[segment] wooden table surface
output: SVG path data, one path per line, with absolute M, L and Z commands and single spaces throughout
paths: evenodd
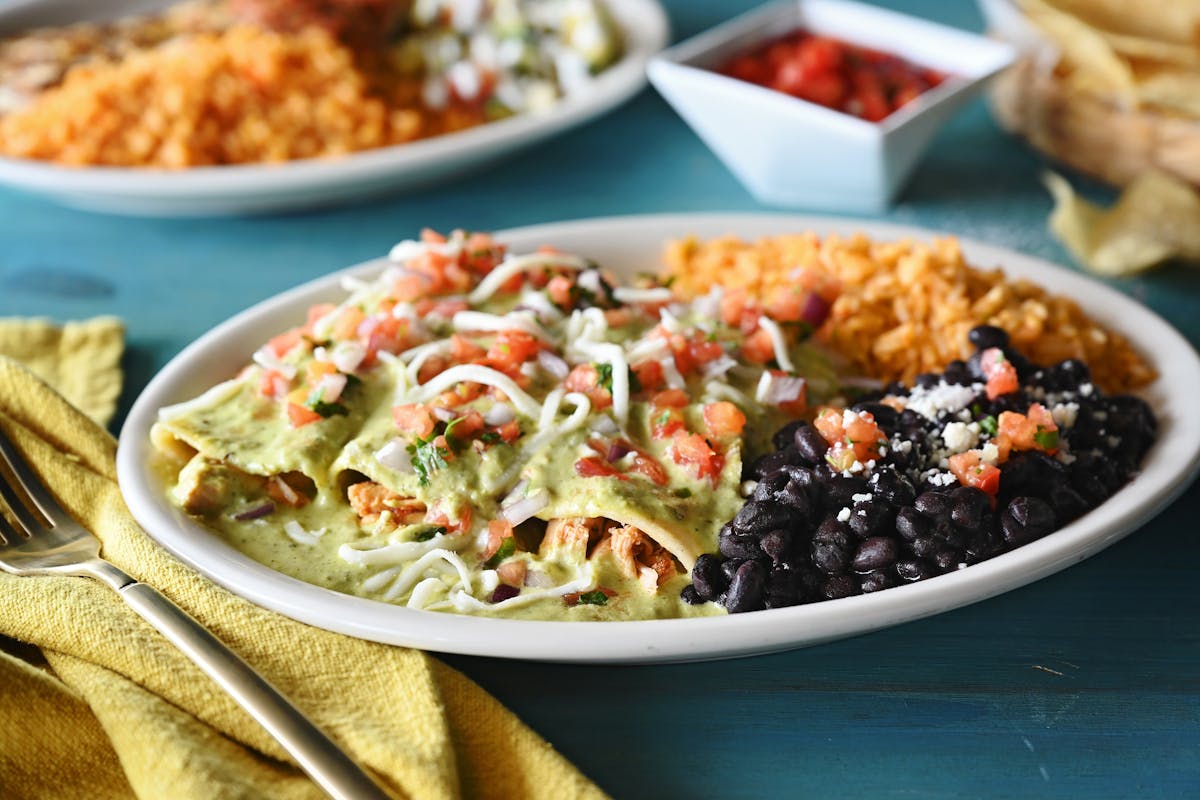
M 625 667 L 557 666 L 466 657 L 446 658 L 497 696 L 611 794 L 622 798 L 913 797 L 1200 797 L 1200 536 L 1200 491 L 1195 484 L 1168 509 L 1107 551 L 1050 578 L 973 606 L 858 638 L 776 655 L 688 665 Z M 762 210 L 656 94 L 649 90 L 603 119 L 496 166 L 433 189 L 328 211 L 251 219 L 147 220 L 76 212 L 0 189 L 0 315 L 44 315 L 64 320 L 112 312 L 128 323 L 127 383 L 122 413 L 157 369 L 196 336 L 247 305 L 322 273 L 385 253 L 393 241 L 413 236 L 421 227 L 486 229 L 603 215 L 696 210 Z M 1050 202 L 1038 179 L 1046 162 L 997 129 L 982 102 L 970 106 L 943 131 L 898 204 L 880 219 L 936 229 L 1070 263 L 1044 228 Z M 1195 345 L 1200 341 L 1200 272 L 1175 264 L 1139 278 L 1110 283 L 1157 310 Z M 737 0 L 669 0 L 666 4 L 677 40 L 724 20 L 749 5 Z M 972 30 L 982 26 L 973 4 L 932 0 L 890 0 L 895 7 Z M 1107 200 L 1104 188 L 1082 182 L 1089 194 Z

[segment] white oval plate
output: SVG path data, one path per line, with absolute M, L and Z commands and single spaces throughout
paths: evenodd
M 235 165 L 164 171 L 103 167 L 71 168 L 38 161 L 0 158 L 0 184 L 45 196 L 67 206 L 102 212 L 154 217 L 227 215 L 286 211 L 324 206 L 403 189 L 416 188 L 464 172 L 531 145 L 598 116 L 626 101 L 645 85 L 645 63 L 668 43 L 669 26 L 664 11 L 655 0 L 606 0 L 624 38 L 625 52 L 621 60 L 599 75 L 586 93 L 563 99 L 547 112 L 534 115 L 520 115 L 446 135 L 355 153 L 336 159 L 309 159 L 274 165 Z M 64 24 L 80 19 L 79 0 L 42 0 L 38 3 L 22 4 L 8 14 L 26 24 Z M 146 1 L 125 0 L 133 8 L 145 11 Z M 0 13 L 0 29 L 9 29 L 4 14 Z
M 337 593 L 282 575 L 246 557 L 182 514 L 166 500 L 163 482 L 150 468 L 149 429 L 160 407 L 187 399 L 235 373 L 263 341 L 294 323 L 311 303 L 344 296 L 338 285 L 343 274 L 373 274 L 382 262 L 371 262 L 323 277 L 256 305 L 210 331 L 178 355 L 151 382 L 135 403 L 121 434 L 118 459 L 120 485 L 131 511 L 153 538 L 178 557 L 218 583 L 253 602 L 309 624 L 361 638 L 443 652 L 563 662 L 662 662 L 748 655 L 809 645 L 878 629 L 952 609 L 1013 589 L 1072 565 L 1115 542 L 1157 514 L 1191 482 L 1200 464 L 1200 416 L 1195 413 L 1194 398 L 1200 395 L 1200 360 L 1189 343 L 1157 315 L 1112 289 L 1062 268 L 1002 248 L 966 241 L 963 247 L 972 264 L 1003 267 L 1010 275 L 1031 278 L 1052 291 L 1074 297 L 1091 315 L 1125 334 L 1164 376 L 1144 393 L 1159 417 L 1160 435 L 1139 476 L 1099 508 L 1046 538 L 960 571 L 877 593 L 783 609 L 698 619 L 595 623 L 498 620 L 419 611 Z M 864 221 L 776 215 L 699 214 L 607 218 L 520 228 L 496 234 L 517 253 L 546 243 L 586 255 L 625 275 L 658 267 L 664 241 L 691 233 L 705 237 L 732 233 L 747 237 L 812 230 L 822 234 L 863 232 L 877 239 L 933 237 L 930 231 Z

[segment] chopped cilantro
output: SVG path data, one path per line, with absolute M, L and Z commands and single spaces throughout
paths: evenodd
M 446 534 L 447 530 L 444 526 L 427 526 L 416 533 L 413 537 L 414 541 L 421 542 L 428 541 L 438 535 Z
M 656 418 L 655 423 L 659 426 L 664 426 L 670 422 L 671 418 L 671 412 L 668 410 L 664 411 Z
M 477 438 L 485 444 L 494 444 L 500 442 L 502 439 L 500 435 L 497 431 L 485 431 Z
M 613 368 L 611 364 L 607 363 L 594 363 L 593 366 L 597 369 L 598 384 L 612 395 L 612 374 Z
M 988 415 L 979 421 L 981 429 L 988 434 L 993 436 L 997 434 L 998 430 L 998 422 L 996 416 Z
M 665 288 L 671 288 L 676 281 L 678 275 L 672 275 L 665 279 L 666 280 L 661 281 L 661 285 Z
M 444 456 L 449 455 L 448 450 L 433 443 L 433 438 L 423 439 L 418 437 L 415 443 L 408 446 L 407 450 L 411 455 L 410 462 L 418 476 L 420 485 L 426 487 L 429 483 L 430 474 L 448 466 Z
M 684 499 L 692 497 L 692 491 L 688 488 L 682 487 L 674 490 L 673 493 L 675 497 Z
M 1035 442 L 1041 447 L 1047 450 L 1055 449 L 1058 444 L 1058 432 L 1055 430 L 1045 430 L 1040 427 L 1033 437 Z
M 630 393 L 637 393 L 642 391 L 643 387 L 636 373 L 632 370 L 628 370 L 629 389 Z
M 503 539 L 496 552 L 484 564 L 485 568 L 493 569 L 509 557 L 512 556 L 516 549 L 515 537 L 509 536 Z
M 362 384 L 362 379 L 355 375 L 347 373 L 346 375 L 347 381 L 347 388 L 354 387 Z
M 348 415 L 349 412 L 346 406 L 340 403 L 329 403 L 319 399 L 313 400 L 310 399 L 309 408 L 323 418 L 328 418 L 332 416 L 339 415 L 343 416 Z
M 608 598 L 607 594 L 600 590 L 596 590 L 591 592 L 581 593 L 578 598 L 578 603 L 584 605 L 593 605 L 602 606 L 607 604 Z

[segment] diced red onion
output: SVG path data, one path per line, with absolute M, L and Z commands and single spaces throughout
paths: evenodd
M 359 367 L 366 354 L 366 350 L 359 342 L 340 342 L 334 349 L 330 359 L 336 368 L 343 373 L 352 373 Z
M 502 583 L 495 588 L 491 596 L 491 603 L 499 603 L 517 596 L 520 592 L 519 588 Z
M 247 521 L 261 518 L 270 515 L 275 511 L 276 507 L 274 502 L 269 501 L 257 506 L 234 515 L 234 519 L 238 521 Z
M 535 515 L 549 504 L 549 494 L 544 488 L 531 495 L 520 499 L 501 509 L 500 515 L 510 523 L 515 526 L 529 519 Z
M 776 374 L 768 372 L 763 377 L 763 384 L 757 393 L 757 398 L 762 403 L 774 405 L 794 401 L 800 398 L 807 384 L 804 378 Z
M 503 403 L 496 403 L 483 414 L 485 424 L 495 427 L 504 425 L 514 420 L 516 416 L 515 410 L 510 405 Z
M 507 506 L 523 498 L 529 483 L 529 479 L 522 478 L 501 501 L 500 505 L 503 507 Z
M 367 316 L 360 322 L 355 333 L 359 336 L 368 336 L 379 326 L 380 322 L 379 318 L 372 316 Z
M 455 418 L 458 414 L 452 409 L 436 406 L 432 409 L 432 413 L 438 420 L 447 422 Z
M 547 350 L 540 350 L 538 353 L 538 362 L 548 373 L 561 380 L 566 378 L 570 371 L 570 367 L 566 361 L 557 355 Z
M 411 457 L 407 451 L 405 442 L 399 438 L 394 438 L 383 446 L 376 454 L 376 459 L 383 465 L 399 472 L 409 473 L 413 471 Z
M 614 462 L 622 458 L 633 450 L 629 444 L 623 440 L 618 439 L 610 445 L 607 455 L 608 462 Z
M 815 328 L 821 326 L 828 317 L 832 306 L 819 294 L 815 292 L 810 292 L 801 311 L 801 319 Z
M 524 585 L 534 588 L 549 588 L 555 585 L 554 580 L 551 576 L 543 572 L 531 570 L 526 573 Z
M 318 388 L 321 393 L 321 398 L 324 402 L 333 403 L 338 401 L 347 384 L 347 376 L 340 373 L 335 373 L 322 376 L 318 384 Z

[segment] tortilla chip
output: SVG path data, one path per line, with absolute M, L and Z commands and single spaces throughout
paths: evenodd
M 18 360 L 62 394 L 66 399 L 102 426 L 113 417 L 121 390 L 123 377 L 120 362 L 124 347 L 124 329 L 121 321 L 113 317 L 99 317 L 81 322 L 68 322 L 60 327 L 48 319 L 0 319 L 0 354 Z
M 1045 34 L 1060 52 L 1060 59 L 1069 72 L 1065 80 L 1077 90 L 1112 95 L 1133 100 L 1135 85 L 1133 72 L 1127 61 L 1119 55 L 1102 33 L 1071 14 L 1059 10 L 1044 0 L 1020 0 L 1021 9 L 1032 23 Z
M 1200 0 L 1044 0 L 1047 4 L 1064 13 L 1074 16 L 1093 28 L 1115 34 L 1193 47 L 1200 36 Z
M 1190 185 L 1160 171 L 1150 171 L 1139 176 L 1126 188 L 1113 206 L 1105 210 L 1077 196 L 1067 181 L 1055 173 L 1046 173 L 1044 180 L 1055 201 L 1055 207 L 1049 219 L 1049 228 L 1083 265 L 1095 272 L 1114 277 L 1136 274 L 1170 259 L 1200 261 L 1200 197 Z

